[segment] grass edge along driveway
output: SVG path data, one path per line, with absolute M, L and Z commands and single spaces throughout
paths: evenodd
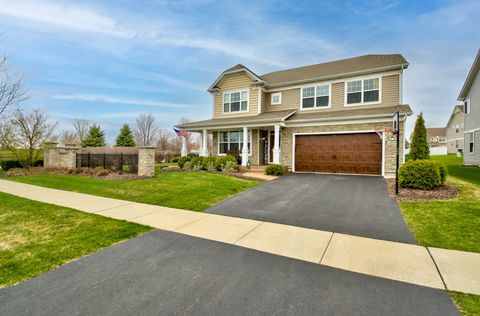
M 48 174 L 12 177 L 8 177 L 4 179 L 46 187 L 113 198 L 194 211 L 201 211 L 231 196 L 258 185 L 262 181 L 254 181 L 236 178 L 231 176 L 201 172 L 186 172 L 158 171 L 154 178 L 131 180 L 104 180 L 75 175 L 66 175 Z
M 0 210 L 0 287 L 6 287 L 56 268 L 71 261 L 117 243 L 134 237 L 151 230 L 151 228 L 137 224 L 113 219 L 54 205 L 34 201 L 0 192 L 0 198 L 2 206 Z
M 480 168 L 462 167 L 462 159 L 453 155 L 445 156 L 431 156 L 432 159 L 445 163 L 449 172 L 448 184 L 456 186 L 460 191 L 460 196 L 453 200 L 424 202 L 401 202 L 399 205 L 408 225 L 420 245 L 476 252 L 480 252 Z M 449 291 L 448 292 L 463 315 L 468 316 L 480 315 L 480 296 Z

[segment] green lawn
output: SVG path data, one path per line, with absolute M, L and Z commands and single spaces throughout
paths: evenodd
M 461 193 L 459 197 L 453 200 L 429 202 L 400 202 L 400 207 L 409 226 L 420 244 L 429 246 L 467 251 L 480 252 L 480 168 L 462 167 L 462 159 L 453 155 L 433 156 L 431 158 L 447 165 L 449 174 L 448 183 L 460 189 Z M 448 292 L 464 316 L 480 315 L 480 296 L 454 292 Z
M 202 172 L 184 172 L 158 171 L 155 177 L 150 179 L 130 180 L 104 180 L 74 175 L 61 175 L 49 174 L 29 176 L 11 177 L 6 179 L 47 187 L 97 195 L 114 198 L 195 211 L 202 211 L 212 205 L 232 195 L 236 194 L 259 184 L 259 181 L 252 181 L 219 174 L 213 174 Z
M 9 286 L 25 279 L 33 277 L 80 257 L 86 255 L 113 244 L 149 231 L 150 228 L 136 224 L 81 212 L 66 208 L 33 201 L 11 195 L 0 193 L 1 206 L 0 211 L 0 287 Z
M 448 168 L 449 174 L 448 183 L 454 185 L 460 189 L 461 195 L 457 198 L 452 200 L 428 202 L 403 202 L 399 203 L 408 224 L 420 244 L 429 246 L 467 251 L 480 252 L 480 168 L 465 167 L 461 166 L 462 160 L 453 155 L 447 156 L 432 156 L 432 159 L 440 161 L 446 164 Z

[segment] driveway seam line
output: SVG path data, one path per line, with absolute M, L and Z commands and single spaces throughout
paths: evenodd
M 336 233 L 334 232 L 332 232 L 331 236 L 323 253 L 318 264 L 323 264 L 321 263 L 329 247 L 334 234 Z
M 238 242 L 246 236 L 252 232 L 260 226 L 266 222 L 263 221 L 261 222 L 259 222 L 261 223 L 257 225 L 252 229 L 248 231 L 248 232 L 243 235 L 238 239 L 234 242 L 233 241 L 233 245 L 236 245 L 237 241 Z
M 444 286 L 445 290 L 448 290 L 448 288 L 444 279 L 436 262 L 433 256 L 430 251 L 429 247 L 424 247 L 426 248 L 429 255 L 432 260 L 437 271 Z

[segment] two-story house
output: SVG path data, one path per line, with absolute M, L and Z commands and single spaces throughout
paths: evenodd
M 459 152 L 463 152 L 464 136 L 464 120 L 463 105 L 456 105 L 454 108 L 445 128 L 446 132 L 447 150 L 448 154 L 455 154 Z
M 433 147 L 446 146 L 447 141 L 446 134 L 446 129 L 442 127 L 434 127 L 432 128 L 426 128 L 427 132 L 428 142 L 430 147 Z
M 400 154 L 402 158 L 404 147 L 404 128 L 406 117 L 412 114 L 410 107 L 402 102 L 403 87 L 402 82 L 403 71 L 409 64 L 401 54 L 388 55 L 369 55 L 279 71 L 258 75 L 246 67 L 240 64 L 224 71 L 208 89 L 212 96 L 212 107 L 213 115 L 211 119 L 178 125 L 178 127 L 191 132 L 203 133 L 201 155 L 225 155 L 237 152 L 241 157 L 242 165 L 262 165 L 272 163 L 287 165 L 293 172 L 313 172 L 381 175 L 388 177 L 393 176 L 395 171 L 396 143 L 395 136 L 391 134 L 393 114 L 398 111 L 400 115 Z M 209 134 L 213 136 L 213 152 L 207 153 Z
M 457 100 L 464 102 L 464 165 L 480 166 L 480 78 L 479 74 L 480 68 L 480 48 L 474 62 L 471 68 Z

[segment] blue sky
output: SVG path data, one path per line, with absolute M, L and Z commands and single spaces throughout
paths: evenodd
M 42 0 L 0 0 L 0 51 L 10 58 L 11 68 L 23 76 L 30 98 L 22 105 L 26 108 L 41 108 L 59 123 L 58 131 L 70 128 L 70 120 L 77 117 L 90 119 L 102 125 L 111 144 L 123 122 L 131 123 L 139 113 L 153 113 L 162 127 L 172 127 L 182 116 L 194 120 L 211 117 L 211 96 L 205 91 L 222 70 L 238 63 L 244 64 L 259 74 L 281 69 L 367 54 L 402 53 L 411 64 L 404 77 L 404 102 L 410 104 L 416 113 L 423 111 L 429 126 L 444 126 L 480 44 L 480 0 L 452 1 L 257 1 L 211 1 L 189 0 L 167 1 L 158 0 L 76 1 Z

